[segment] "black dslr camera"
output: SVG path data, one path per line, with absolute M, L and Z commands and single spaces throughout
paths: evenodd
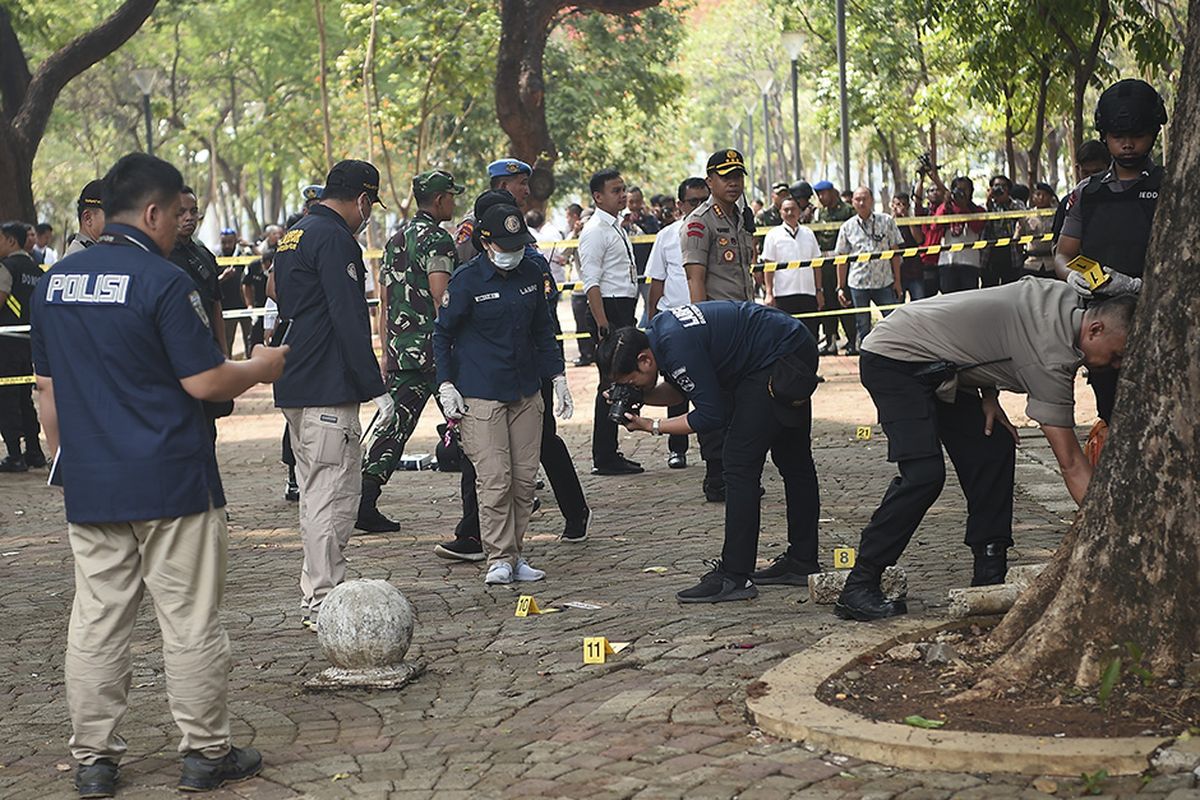
M 931 151 L 926 151 L 917 157 L 916 164 L 916 170 L 919 175 L 926 175 L 936 170 L 936 168 L 933 162 Z
M 608 391 L 609 408 L 608 413 L 608 420 L 615 424 L 624 424 L 628 422 L 625 416 L 626 413 L 638 413 L 642 407 L 643 396 L 641 391 L 638 387 L 628 384 L 613 384 Z

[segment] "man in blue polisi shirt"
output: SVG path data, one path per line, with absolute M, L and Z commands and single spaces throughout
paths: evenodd
M 441 407 L 448 418 L 460 419 L 464 451 L 476 468 L 481 536 L 490 565 L 484 582 L 493 584 L 540 580 L 546 573 L 531 567 L 522 555 L 522 545 L 531 513 L 538 465 L 544 408 L 541 388 L 543 379 L 552 380 L 556 416 L 569 418 L 574 410 L 544 291 L 542 269 L 526 254 L 526 246 L 534 242 L 520 211 L 510 204 L 488 206 L 478 223 L 479 239 L 485 251 L 453 274 L 435 323 L 433 342 Z
M 256 348 L 247 362 L 229 362 L 217 347 L 197 291 L 188 275 L 164 258 L 175 242 L 183 181 L 175 167 L 145 154 L 131 154 L 118 161 L 103 179 L 103 201 L 108 222 L 96 245 L 61 260 L 39 281 L 33 296 L 31 343 L 45 429 L 51 452 L 57 450 L 52 481 L 63 484 L 76 587 L 64 667 L 73 734 L 69 745 L 79 765 L 75 783 L 82 797 L 112 797 L 126 745 L 115 729 L 125 712 L 131 673 L 130 639 L 142 594 L 149 590 L 160 622 L 170 707 L 183 736 L 178 749 L 184 754 L 180 789 L 203 791 L 257 774 L 263 764 L 257 751 L 231 747 L 227 692 L 231 647 L 218 617 L 226 569 L 227 530 L 221 481 L 200 400 L 226 401 L 281 374 L 286 348 Z
M 275 386 L 275 402 L 287 419 L 300 488 L 300 526 L 304 555 L 300 579 L 304 625 L 315 631 L 320 607 L 326 595 L 345 578 L 346 561 L 343 553 L 354 526 L 361 495 L 361 430 L 359 406 L 371 399 L 379 408 L 378 425 L 386 425 L 395 413 L 395 403 L 385 388 L 374 352 L 365 291 L 365 268 L 362 251 L 355 237 L 369 223 L 372 206 L 379 201 L 379 171 L 366 161 L 346 160 L 335 165 L 329 173 L 319 202 L 279 240 L 274 265 L 279 316 L 291 321 L 286 338 L 293 351 L 286 370 Z
M 642 391 L 645 404 L 671 407 L 690 400 L 693 412 L 668 419 L 646 419 L 634 413 L 627 414 L 627 429 L 669 435 L 710 432 L 727 426 L 724 450 L 724 472 L 727 490 L 723 555 L 697 585 L 675 595 L 682 603 L 709 603 L 756 598 L 758 584 L 807 585 L 807 575 L 820 570 L 817 563 L 818 483 L 811 450 L 811 394 L 816 386 L 817 351 L 814 339 L 801 322 L 778 310 L 749 302 L 709 301 L 675 307 L 657 315 L 645 333 L 631 327 L 619 329 L 600 345 L 598 361 L 617 384 L 633 385 Z M 789 547 L 770 567 L 754 572 L 760 528 L 760 479 L 768 451 L 785 481 Z

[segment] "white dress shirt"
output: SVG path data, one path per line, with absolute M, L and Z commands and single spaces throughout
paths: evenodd
M 593 286 L 598 286 L 602 297 L 622 297 L 629 298 L 637 296 L 636 273 L 631 242 L 616 217 L 597 207 L 581 232 L 578 248 L 581 276 L 585 293 Z
M 682 260 L 682 254 L 680 244 L 680 227 L 683 220 L 678 220 L 661 229 L 656 238 L 647 261 L 646 274 L 648 278 L 664 281 L 663 294 L 658 303 L 657 310 L 662 311 L 691 303 L 689 288 Z
M 795 230 L 789 229 L 786 223 L 769 230 L 765 236 L 762 251 L 762 260 L 769 262 L 789 262 L 810 260 L 821 256 L 821 249 L 812 231 L 804 226 L 799 226 Z M 777 296 L 798 295 L 816 295 L 816 288 L 813 269 L 806 268 L 781 270 L 774 272 L 774 287 L 773 294 Z

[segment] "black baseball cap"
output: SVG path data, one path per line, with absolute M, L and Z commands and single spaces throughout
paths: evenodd
M 77 215 L 81 216 L 86 209 L 90 208 L 103 210 L 102 192 L 103 186 L 103 179 L 94 179 L 86 184 L 83 188 L 77 202 Z
M 724 176 L 739 170 L 745 175 L 746 171 L 744 159 L 739 150 L 727 149 L 713 153 L 708 160 L 706 171 L 710 173 L 715 172 L 719 175 Z
M 803 199 L 810 199 L 813 195 L 813 187 L 806 181 L 800 180 L 790 185 L 789 190 L 793 197 L 798 200 Z
M 522 213 L 516 206 L 505 203 L 498 203 L 487 208 L 480 219 L 478 226 L 480 239 L 484 244 L 491 243 L 506 251 L 512 251 L 537 241 L 529 232 Z
M 332 167 L 327 176 L 325 183 L 325 188 L 336 187 L 349 189 L 354 192 L 365 192 L 372 202 L 386 208 L 379 195 L 380 174 L 377 168 L 368 162 L 360 160 L 343 160 Z

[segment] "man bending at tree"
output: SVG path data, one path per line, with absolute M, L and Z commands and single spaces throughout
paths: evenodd
M 843 619 L 871 620 L 906 613 L 904 600 L 886 600 L 879 585 L 883 569 L 896 563 L 926 513 L 941 493 L 945 478 L 943 446 L 955 468 L 968 505 L 965 541 L 974 554 L 973 586 L 1003 583 L 1007 571 L 1006 550 L 1011 546 L 1016 432 L 998 402 L 999 389 L 1028 394 L 1026 414 L 1042 426 L 1072 498 L 1081 503 L 1092 473 L 1074 431 L 1074 377 L 1081 363 L 1093 374 L 1120 368 L 1136 300 L 1126 295 L 1085 307 L 1069 285 L 1028 277 L 1012 284 L 971 292 L 943 295 L 901 308 L 877 325 L 862 344 L 861 381 L 871 396 L 888 439 L 888 457 L 900 470 L 862 534 L 857 560 L 834 610 Z

